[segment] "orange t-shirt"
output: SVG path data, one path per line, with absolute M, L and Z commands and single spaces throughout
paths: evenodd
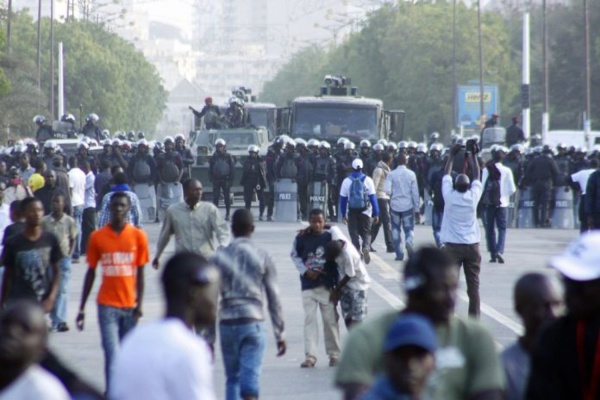
M 87 246 L 87 260 L 90 268 L 94 269 L 100 264 L 102 268 L 102 280 L 97 299 L 98 304 L 120 308 L 133 308 L 136 304 L 136 284 L 137 268 L 145 265 L 149 259 L 149 250 L 147 236 L 143 231 L 127 223 L 121 233 L 114 232 L 109 224 L 93 232 Z

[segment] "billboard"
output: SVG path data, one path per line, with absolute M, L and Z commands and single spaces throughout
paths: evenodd
M 457 120 L 459 125 L 467 129 L 479 130 L 483 122 L 480 114 L 480 101 L 481 95 L 480 86 L 476 84 L 474 85 L 458 86 L 457 95 Z M 486 119 L 490 118 L 492 114 L 500 114 L 500 101 L 498 87 L 497 85 L 484 85 L 484 112 Z

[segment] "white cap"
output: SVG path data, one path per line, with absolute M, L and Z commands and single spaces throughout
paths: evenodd
M 352 168 L 356 170 L 357 169 L 362 169 L 363 167 L 363 163 L 361 159 L 357 158 L 352 161 Z
M 591 232 L 583 234 L 569 245 L 565 252 L 560 256 L 555 257 L 550 260 L 550 266 L 558 270 L 561 274 L 570 279 L 576 281 L 590 281 L 600 278 L 600 232 Z

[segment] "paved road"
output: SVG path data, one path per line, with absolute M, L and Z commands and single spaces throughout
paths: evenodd
M 270 328 L 261 384 L 261 399 L 290 399 L 339 398 L 332 385 L 333 369 L 327 366 L 327 358 L 323 348 L 315 369 L 309 370 L 298 368 L 304 357 L 302 332 L 303 320 L 299 279 L 289 257 L 292 241 L 295 233 L 302 225 L 298 223 L 257 222 L 255 241 L 273 254 L 277 264 L 278 277 L 285 317 L 288 345 L 288 353 L 282 358 L 275 357 L 276 349 Z M 515 281 L 522 273 L 533 270 L 551 273 L 546 267 L 546 262 L 551 255 L 559 253 L 567 243 L 577 236 L 577 231 L 551 230 L 509 230 L 507 237 L 506 265 L 488 263 L 488 257 L 484 254 L 481 277 L 482 321 L 492 332 L 499 349 L 513 341 L 522 328 L 512 308 L 512 287 Z M 83 376 L 100 388 L 104 387 L 103 363 L 98 326 L 96 321 L 95 290 L 88 303 L 86 329 L 82 332 L 75 331 L 73 321 L 69 332 L 51 334 L 51 347 Z M 369 269 L 373 282 L 369 295 L 369 314 L 374 315 L 404 304 L 399 284 L 400 263 L 393 261 L 393 254 L 386 254 L 379 238 Z M 159 318 L 163 311 L 163 302 L 159 284 L 159 274 L 147 266 L 143 322 Z M 70 285 L 69 318 L 74 321 L 80 297 L 85 264 L 76 264 L 73 269 Z M 219 398 L 224 398 L 224 374 L 220 355 L 218 351 L 215 366 L 215 382 Z M 432 243 L 431 228 L 424 226 L 417 226 L 415 234 L 416 245 Z M 456 312 L 460 315 L 467 316 L 467 301 L 464 276 L 461 276 L 461 288 Z M 158 223 L 146 227 L 153 253 L 159 230 Z M 162 261 L 173 253 L 172 243 Z M 342 337 L 346 336 L 345 328 L 340 326 Z

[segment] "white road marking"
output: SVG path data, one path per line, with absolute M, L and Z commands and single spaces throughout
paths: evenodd
M 481 302 L 480 307 L 481 313 L 494 320 L 512 331 L 518 335 L 521 335 L 524 327 L 485 303 Z M 396 296 L 374 280 L 372 280 L 371 287 L 378 295 L 392 306 L 397 308 L 404 306 L 404 302 Z M 381 274 L 384 277 L 395 276 L 395 280 L 399 282 L 400 280 L 400 273 L 391 266 L 380 257 L 375 254 L 371 254 L 372 261 L 376 264 L 383 270 Z M 467 293 L 463 290 L 459 289 L 457 292 L 458 297 L 462 300 L 468 303 L 469 299 Z M 498 342 L 495 343 L 500 346 Z

